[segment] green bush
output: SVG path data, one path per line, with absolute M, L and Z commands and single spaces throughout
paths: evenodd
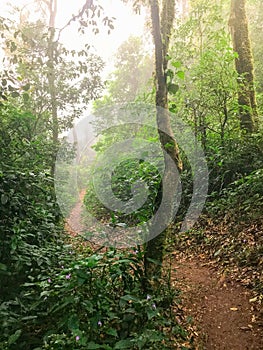
M 48 264 L 45 257 L 41 256 L 39 249 L 58 237 L 58 233 L 61 229 L 58 224 L 59 222 L 59 211 L 50 190 L 50 182 L 53 182 L 46 174 L 24 173 L 17 171 L 10 170 L 10 171 L 0 171 L 0 197 L 1 203 L 0 226 L 0 241 L 1 239 L 0 254 L 2 282 L 0 289 L 0 299 L 5 300 L 17 294 L 19 286 L 27 277 L 28 271 L 34 270 L 36 274 L 40 266 L 44 264 Z
M 97 197 L 92 182 L 89 187 L 88 187 L 84 202 L 88 211 L 94 215 L 99 219 L 105 218 L 113 218 L 114 223 L 123 223 L 131 225 L 137 225 L 148 221 L 153 215 L 158 208 L 158 204 L 160 199 L 160 193 L 161 177 L 156 167 L 147 162 L 132 159 L 121 162 L 112 174 L 111 185 L 112 191 L 114 195 L 128 205 L 128 201 L 133 198 L 132 188 L 133 184 L 139 181 L 147 186 L 148 194 L 147 200 L 145 202 L 140 208 L 130 214 L 125 214 L 112 211 L 104 206 Z M 103 190 L 103 185 L 101 187 Z
M 210 140 L 209 148 L 206 154 L 209 170 L 210 168 L 209 181 L 209 193 L 213 194 L 212 198 L 218 198 L 222 190 L 235 181 L 236 181 L 263 167 L 263 136 L 262 132 L 257 134 L 251 135 L 236 136 L 231 138 L 226 138 L 224 146 L 220 145 L 219 140 Z
M 214 216 L 219 217 L 226 216 L 229 220 L 233 220 L 233 219 L 237 222 L 251 222 L 261 218 L 263 209 L 263 168 L 258 170 L 254 171 L 250 174 L 236 181 L 229 186 L 223 191 L 220 199 L 213 201 L 207 205 L 207 209 L 210 214 Z
M 3 349 L 66 349 L 148 349 L 173 349 L 172 343 L 169 339 L 169 332 L 173 333 L 174 339 L 186 339 L 186 333 L 174 320 L 172 316 L 172 302 L 174 295 L 167 287 L 162 286 L 156 295 L 146 295 L 142 287 L 143 283 L 144 273 L 142 266 L 144 256 L 140 249 L 131 251 L 121 252 L 111 249 L 104 253 L 98 253 L 90 254 L 88 247 L 82 256 L 79 252 L 74 252 L 65 247 L 64 252 L 60 250 L 60 260 L 54 270 L 44 271 L 24 284 L 24 290 L 16 306 L 16 300 L 2 305 L 0 311 L 1 318 L 7 317 L 3 324 L 5 325 L 0 344 Z M 15 319 L 17 328 L 13 325 Z M 54 253 L 58 256 L 58 252 Z
M 0 300 L 6 300 L 20 293 L 19 287 L 26 279 L 29 272 L 34 270 L 36 275 L 40 265 L 48 264 L 38 251 L 52 240 L 56 239 L 58 232 L 62 230 L 59 224 L 60 216 L 58 207 L 55 202 L 52 179 L 47 172 L 50 160 L 50 146 L 47 140 L 44 144 L 42 136 L 36 136 L 32 134 L 35 121 L 35 117 L 30 114 L 8 104 L 0 106 L 0 129 L 1 133 L 0 144 L 0 209 L 0 264 L 1 283 L 0 292 Z

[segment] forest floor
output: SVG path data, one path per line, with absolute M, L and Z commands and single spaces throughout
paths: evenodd
M 202 256 L 182 257 L 178 259 L 178 253 L 174 252 L 173 275 L 172 274 L 173 285 L 181 290 L 182 306 L 186 315 L 191 317 L 195 341 L 195 349 L 218 350 L 259 350 L 263 348 L 262 326 L 259 322 L 259 313 L 253 305 L 253 295 L 251 291 L 231 278 L 221 274 L 220 270 L 214 262 L 208 260 Z
M 240 283 L 230 276 L 226 276 L 219 267 L 216 261 L 206 258 L 204 254 L 197 254 L 185 255 L 181 252 L 175 250 L 172 254 L 172 282 L 173 286 L 181 291 L 182 308 L 186 318 L 191 319 L 190 327 L 194 340 L 194 349 L 199 350 L 259 350 L 263 349 L 262 322 L 261 324 L 259 312 L 255 306 L 254 301 L 254 296 L 251 290 Z M 70 216 L 67 221 L 66 229 L 72 236 L 76 236 L 81 230 L 81 209 L 84 192 L 80 195 L 80 200 L 72 210 Z

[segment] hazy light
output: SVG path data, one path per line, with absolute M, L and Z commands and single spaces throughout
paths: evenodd
M 108 70 L 112 67 L 113 61 L 112 57 L 121 43 L 127 39 L 130 35 L 141 36 L 143 33 L 145 17 L 144 13 L 141 15 L 135 15 L 130 6 L 126 5 L 120 0 L 99 0 L 98 2 L 101 4 L 105 11 L 105 15 L 109 17 L 115 17 L 114 26 L 115 27 L 110 34 L 107 33 L 108 29 L 98 22 L 100 31 L 99 34 L 95 35 L 89 30 L 86 35 L 79 34 L 77 30 L 78 27 L 76 23 L 73 23 L 68 27 L 64 29 L 61 35 L 61 42 L 69 49 L 79 50 L 86 42 L 93 46 L 99 56 L 101 56 L 108 66 Z M 41 18 L 40 14 L 36 12 L 36 4 L 37 0 L 3 0 L 1 6 L 2 12 L 2 16 L 9 17 L 19 22 L 19 15 L 10 14 L 10 10 L 14 7 L 23 8 L 23 14 L 33 21 Z M 56 28 L 63 28 L 73 14 L 77 14 L 84 4 L 85 0 L 58 0 L 58 8 L 56 22 Z

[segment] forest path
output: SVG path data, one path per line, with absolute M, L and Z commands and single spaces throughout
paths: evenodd
M 263 349 L 263 344 L 262 329 L 257 321 L 258 314 L 254 309 L 253 302 L 248 301 L 254 298 L 251 291 L 233 280 L 219 273 L 218 270 L 211 261 L 207 261 L 194 255 L 191 259 L 182 258 L 172 266 L 175 270 L 172 275 L 173 285 L 182 290 L 182 304 L 185 314 L 192 317 L 195 331 L 197 338 L 195 349 L 218 350 L 258 350 Z
M 86 190 L 87 189 L 82 189 L 79 194 L 79 199 L 78 201 L 72 209 L 69 216 L 66 220 L 65 228 L 70 235 L 75 236 L 82 232 L 84 228 L 83 224 L 81 222 L 81 217 L 83 202 L 85 196 Z
M 174 256 L 175 261 L 172 266 L 172 282 L 176 289 L 181 289 L 182 305 L 185 315 L 193 318 L 193 323 L 195 342 L 195 350 L 263 350 L 263 345 L 262 328 L 257 322 L 257 313 L 254 309 L 253 303 L 248 300 L 254 299 L 251 291 L 233 280 L 221 274 L 214 262 L 206 260 L 202 257 L 194 255 L 190 258 L 181 257 L 176 261 L 175 259 L 181 254 L 175 251 Z M 81 222 L 81 209 L 85 191 L 84 189 L 80 194 L 80 199 L 71 212 L 66 224 L 66 228 L 70 235 L 75 236 L 79 234 L 83 228 Z

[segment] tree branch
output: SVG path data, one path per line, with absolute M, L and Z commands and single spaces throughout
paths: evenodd
M 69 26 L 72 22 L 77 20 L 77 19 L 82 17 L 85 11 L 92 9 L 93 5 L 93 0 L 86 0 L 86 1 L 82 8 L 77 15 L 73 16 L 59 31 L 57 41 L 59 41 L 60 37 L 61 34 L 64 29 Z

